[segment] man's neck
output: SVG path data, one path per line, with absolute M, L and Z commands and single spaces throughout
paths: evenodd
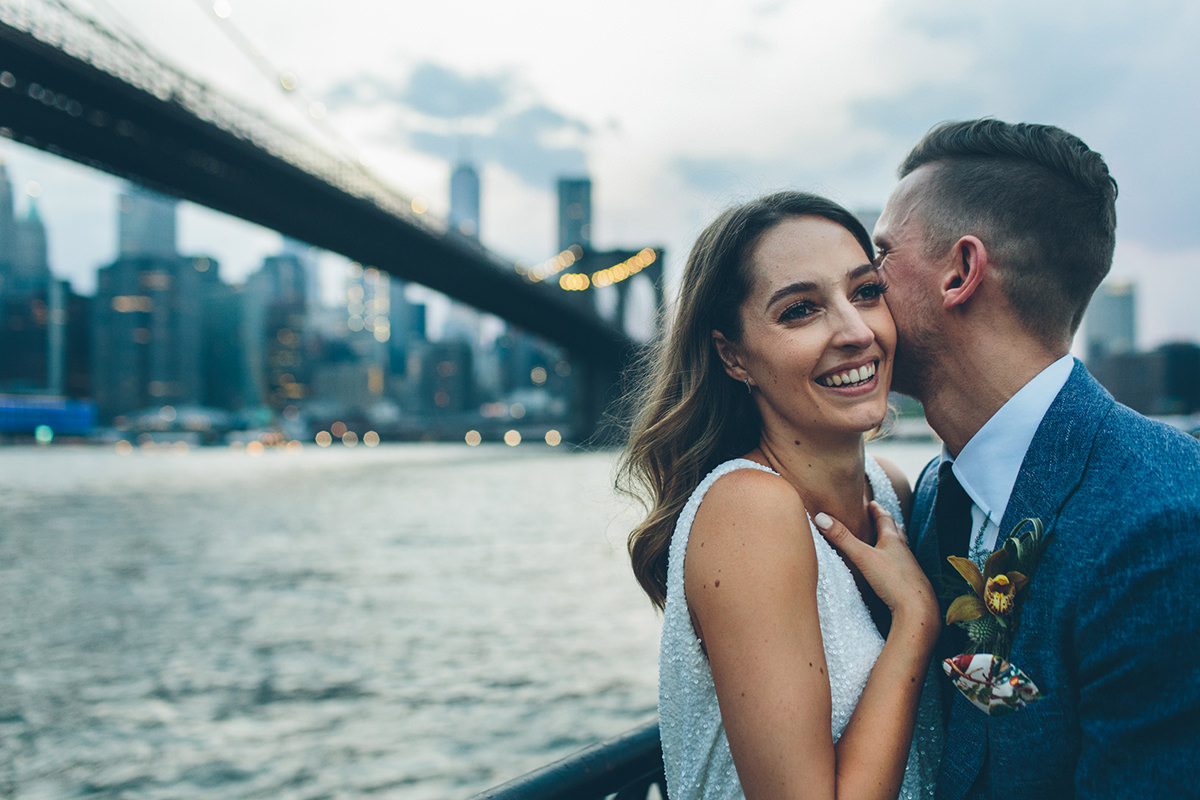
M 1065 353 L 1054 353 L 1041 348 L 1018 351 L 1009 349 L 999 352 L 970 354 L 960 350 L 960 358 L 948 359 L 931 372 L 923 402 L 927 421 L 942 440 L 951 455 L 956 456 L 985 423 L 1026 384 Z

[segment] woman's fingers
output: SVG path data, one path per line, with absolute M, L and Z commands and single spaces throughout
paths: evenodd
M 876 501 L 870 501 L 869 508 L 873 517 L 877 533 L 877 546 L 885 536 L 893 536 L 907 544 L 907 538 L 900 530 L 891 514 Z
M 836 548 L 855 561 L 855 547 L 864 547 L 865 545 L 859 540 L 840 522 L 824 512 L 820 512 L 813 517 L 813 521 L 824 536 Z

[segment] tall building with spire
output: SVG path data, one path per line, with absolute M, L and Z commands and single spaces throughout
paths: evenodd
M 578 245 L 586 252 L 591 250 L 591 227 L 592 223 L 591 180 L 585 177 L 577 178 L 560 178 L 557 183 L 558 199 L 558 248 L 561 253 L 574 245 Z
M 450 182 L 450 208 L 449 223 L 453 229 L 466 236 L 478 239 L 480 235 L 480 214 L 481 196 L 479 175 L 474 166 L 465 161 L 457 165 L 452 172 Z
M 52 278 L 49 263 L 46 230 L 40 215 L 35 199 L 30 197 L 26 216 L 16 221 L 15 228 L 14 245 L 11 261 L 11 278 L 8 289 L 21 293 L 32 293 L 46 290 Z
M 15 247 L 16 232 L 14 196 L 6 165 L 0 158 L 0 281 L 7 273 L 7 269 L 11 263 Z M 0 292 L 4 286 L 0 284 Z

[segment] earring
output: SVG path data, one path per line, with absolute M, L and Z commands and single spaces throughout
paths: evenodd
M 743 381 L 745 384 L 748 394 L 752 395 L 752 387 L 748 378 L 744 378 Z

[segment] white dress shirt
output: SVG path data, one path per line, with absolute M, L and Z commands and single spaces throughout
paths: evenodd
M 1011 397 L 964 446 L 956 459 L 943 448 L 942 461 L 951 461 L 953 472 L 972 501 L 972 530 L 969 549 L 972 560 L 984 558 L 995 549 L 1000 533 L 999 529 L 1022 463 L 1038 427 L 1056 397 L 1067 381 L 1074 367 L 1074 358 L 1068 354 L 1048 366 Z

